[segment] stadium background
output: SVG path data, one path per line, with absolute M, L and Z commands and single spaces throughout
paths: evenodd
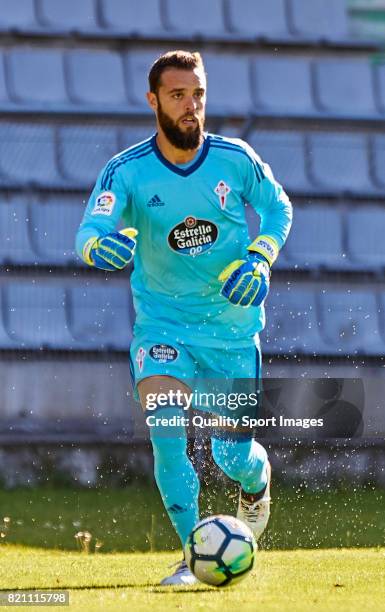
M 182 0 L 0 0 L 0 256 L 1 260 L 0 317 L 1 384 L 0 437 L 0 479 L 5 487 L 40 484 L 53 477 L 88 486 L 125 483 L 133 474 L 152 476 L 151 459 L 140 409 L 132 400 L 127 359 L 133 316 L 129 290 L 129 271 L 110 276 L 84 266 L 74 254 L 74 237 L 89 194 L 99 170 L 112 155 L 153 133 L 153 117 L 144 99 L 148 67 L 160 52 L 177 47 L 201 51 L 208 71 L 208 130 L 245 138 L 271 167 L 293 200 L 295 215 L 292 233 L 274 269 L 272 289 L 267 304 L 267 328 L 262 337 L 265 377 L 310 378 L 324 377 L 380 379 L 384 377 L 385 322 L 384 247 L 385 77 L 385 1 L 375 0 L 197 0 L 193 3 Z M 369 439 L 364 435 L 353 440 L 269 444 L 276 472 L 298 483 L 307 478 L 314 486 L 346 480 L 385 486 L 384 435 Z M 374 394 L 377 410 L 383 396 L 381 383 Z M 366 416 L 374 407 L 369 393 L 365 395 Z

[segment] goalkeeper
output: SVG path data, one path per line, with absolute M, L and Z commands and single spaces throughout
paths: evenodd
M 157 134 L 114 156 L 102 170 L 92 193 L 77 235 L 77 253 L 91 266 L 112 272 L 121 270 L 134 258 L 131 282 L 136 318 L 129 360 L 135 388 L 146 411 L 148 394 L 171 391 L 189 392 L 193 378 L 256 379 L 261 376 L 261 355 L 258 333 L 265 327 L 264 302 L 269 290 L 270 272 L 290 229 L 292 212 L 290 201 L 268 167 L 245 141 L 205 133 L 206 75 L 199 53 L 172 51 L 158 58 L 150 68 L 147 100 L 156 117 Z M 149 427 L 153 449 L 155 478 L 166 509 L 183 545 L 199 517 L 198 503 L 199 481 L 186 452 L 186 433 L 183 427 L 171 427 L 171 418 L 184 412 L 180 406 L 164 406 L 159 403 L 151 413 L 162 418 L 162 426 Z M 270 467 L 265 449 L 254 438 L 226 440 L 214 436 L 212 443 L 213 459 L 230 478 L 241 483 L 237 516 L 251 526 L 258 540 L 266 526 L 270 507 Z M 193 584 L 196 580 L 182 560 L 173 574 L 163 580 L 162 584 Z M 260 216 L 260 233 L 250 237 L 245 217 L 245 203 L 250 204 Z M 116 230 L 119 221 L 126 227 L 121 233 Z

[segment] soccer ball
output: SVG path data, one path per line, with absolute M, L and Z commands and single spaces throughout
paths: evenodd
M 232 516 L 220 515 L 215 515 L 200 521 L 191 532 L 185 545 L 185 559 L 192 573 L 202 582 L 219 587 L 233 585 L 243 580 L 253 566 L 257 545 L 250 529 L 241 521 Z

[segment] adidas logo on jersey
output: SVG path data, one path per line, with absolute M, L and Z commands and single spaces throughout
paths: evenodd
M 148 201 L 147 206 L 150 207 L 155 207 L 164 206 L 165 204 L 159 197 L 158 195 L 155 195 Z

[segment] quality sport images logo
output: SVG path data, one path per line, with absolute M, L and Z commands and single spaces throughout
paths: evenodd
M 184 255 L 195 256 L 207 251 L 211 248 L 218 238 L 218 228 L 213 222 L 202 219 L 197 219 L 193 216 L 189 216 L 171 230 L 168 236 L 168 243 L 171 249 L 180 254 Z

